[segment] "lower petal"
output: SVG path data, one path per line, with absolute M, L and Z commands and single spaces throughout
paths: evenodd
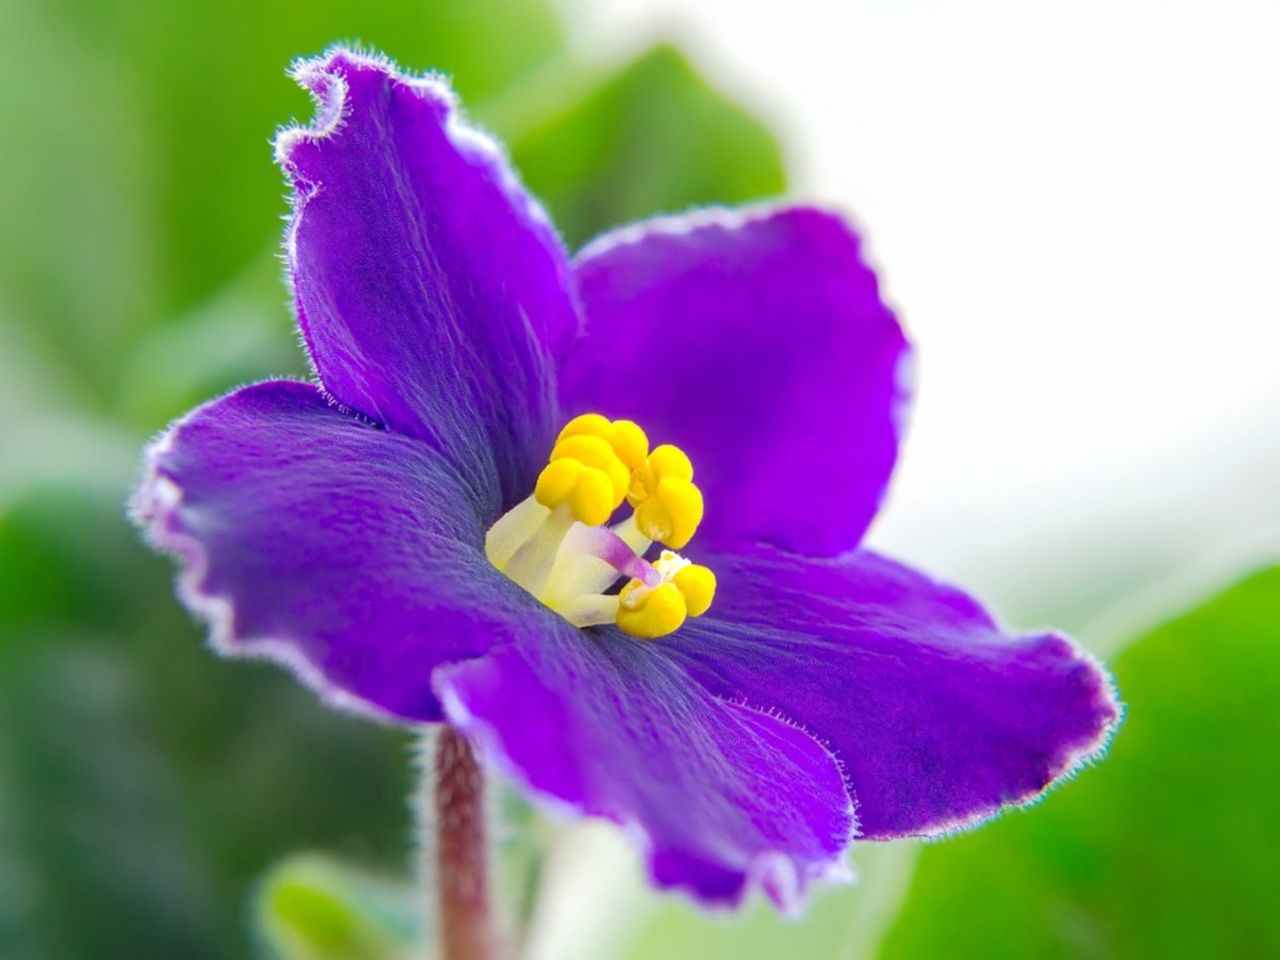
M 485 756 L 553 808 L 603 817 L 622 825 L 645 851 L 652 880 L 660 887 L 681 888 L 706 904 L 736 905 L 754 882 L 784 909 L 796 906 L 811 879 L 838 877 L 853 826 L 852 811 L 840 772 L 830 754 L 804 731 L 757 710 L 712 698 L 666 657 L 659 645 L 626 637 L 616 630 L 578 631 L 566 625 L 528 645 L 508 646 L 474 662 L 437 668 L 434 679 L 449 720 L 477 741 Z
M 720 580 L 715 610 L 662 642 L 712 692 L 791 717 L 830 747 L 841 762 L 857 804 L 861 838 L 934 835 L 973 825 L 1009 804 L 1026 804 L 1103 749 L 1120 715 L 1107 672 L 1063 636 L 1051 633 L 1016 636 L 1001 630 L 975 599 L 866 550 L 827 561 L 806 559 L 762 548 L 750 556 L 709 560 Z
M 134 512 L 154 543 L 184 561 L 181 595 L 189 607 L 211 621 L 214 647 L 226 655 L 263 657 L 283 663 L 332 702 L 381 716 L 410 720 L 440 720 L 440 707 L 430 686 L 430 671 L 439 663 L 478 655 L 514 621 L 552 615 L 494 570 L 484 557 L 480 507 L 444 458 L 423 442 L 380 430 L 332 407 L 320 391 L 307 383 L 276 381 L 245 388 L 195 410 L 152 446 Z

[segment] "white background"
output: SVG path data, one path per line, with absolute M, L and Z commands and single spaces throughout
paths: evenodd
M 1065 2 L 883 0 L 853 4 L 810 0 L 582 0 L 565 4 L 580 54 L 604 63 L 661 38 L 675 38 L 714 82 L 765 118 L 787 145 L 795 192 L 848 208 L 865 230 L 888 291 L 919 349 L 918 397 L 912 430 L 887 508 L 870 542 L 986 593 L 1016 622 L 1057 618 L 1068 625 L 1122 597 L 1166 595 L 1172 581 L 1179 603 L 1256 561 L 1280 554 L 1280 4 L 1246 0 Z

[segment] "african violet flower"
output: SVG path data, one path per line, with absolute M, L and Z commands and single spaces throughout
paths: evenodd
M 1100 750 L 1118 716 L 1108 676 L 1060 634 L 1009 635 L 967 594 L 858 546 L 884 494 L 903 428 L 909 347 L 847 222 L 808 206 L 705 211 L 643 223 L 602 237 L 571 259 L 492 141 L 465 124 L 442 81 L 401 75 L 385 62 L 340 49 L 295 70 L 320 105 L 314 126 L 282 132 L 275 148 L 295 192 L 286 248 L 298 320 L 319 384 L 276 380 L 243 388 L 187 414 L 152 446 L 136 508 L 152 540 L 184 561 L 181 596 L 209 620 L 218 652 L 281 661 L 331 703 L 402 723 L 448 723 L 543 806 L 617 821 L 641 846 L 654 884 L 682 888 L 704 903 L 736 903 L 754 881 L 783 908 L 795 904 L 811 880 L 840 874 L 850 839 L 940 835 L 1030 800 Z

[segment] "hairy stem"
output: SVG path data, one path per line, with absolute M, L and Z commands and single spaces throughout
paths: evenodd
M 467 741 L 450 727 L 445 727 L 437 742 L 435 760 L 434 820 L 435 824 L 435 882 L 443 960 L 497 960 L 500 954 L 494 923 L 488 873 L 488 852 L 486 844 L 483 774 Z

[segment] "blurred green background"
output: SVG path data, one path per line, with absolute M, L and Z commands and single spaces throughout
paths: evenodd
M 219 4 L 154 4 L 111 0 L 12 0 L 0 5 L 0 870 L 0 958 L 370 958 L 412 955 L 422 931 L 412 884 L 412 741 L 408 735 L 329 713 L 273 667 L 216 660 L 172 594 L 172 565 L 142 548 L 123 511 L 144 440 L 190 406 L 255 377 L 304 374 L 277 261 L 284 189 L 267 145 L 276 126 L 311 109 L 283 72 L 290 60 L 348 38 L 452 75 L 472 114 L 506 141 L 526 182 L 547 204 L 571 246 L 618 222 L 701 203 L 773 197 L 786 189 L 783 149 L 750 109 L 709 82 L 677 46 L 662 43 L 620 63 L 581 62 L 570 55 L 558 11 L 536 0 L 451 3 L 228 0 Z M 757 904 L 741 917 L 708 916 L 645 892 L 630 856 L 609 832 L 553 828 L 504 795 L 503 878 L 515 914 L 530 917 L 529 957 L 1181 957 L 1280 955 L 1269 852 L 1280 848 L 1274 808 L 1280 728 L 1280 572 L 1263 572 L 1140 637 L 1083 637 L 1108 642 L 1131 716 L 1109 761 L 1031 811 L 949 842 L 854 848 L 862 883 L 819 895 L 805 920 L 788 924 Z M 1077 628 L 1102 611 L 1067 611 Z

